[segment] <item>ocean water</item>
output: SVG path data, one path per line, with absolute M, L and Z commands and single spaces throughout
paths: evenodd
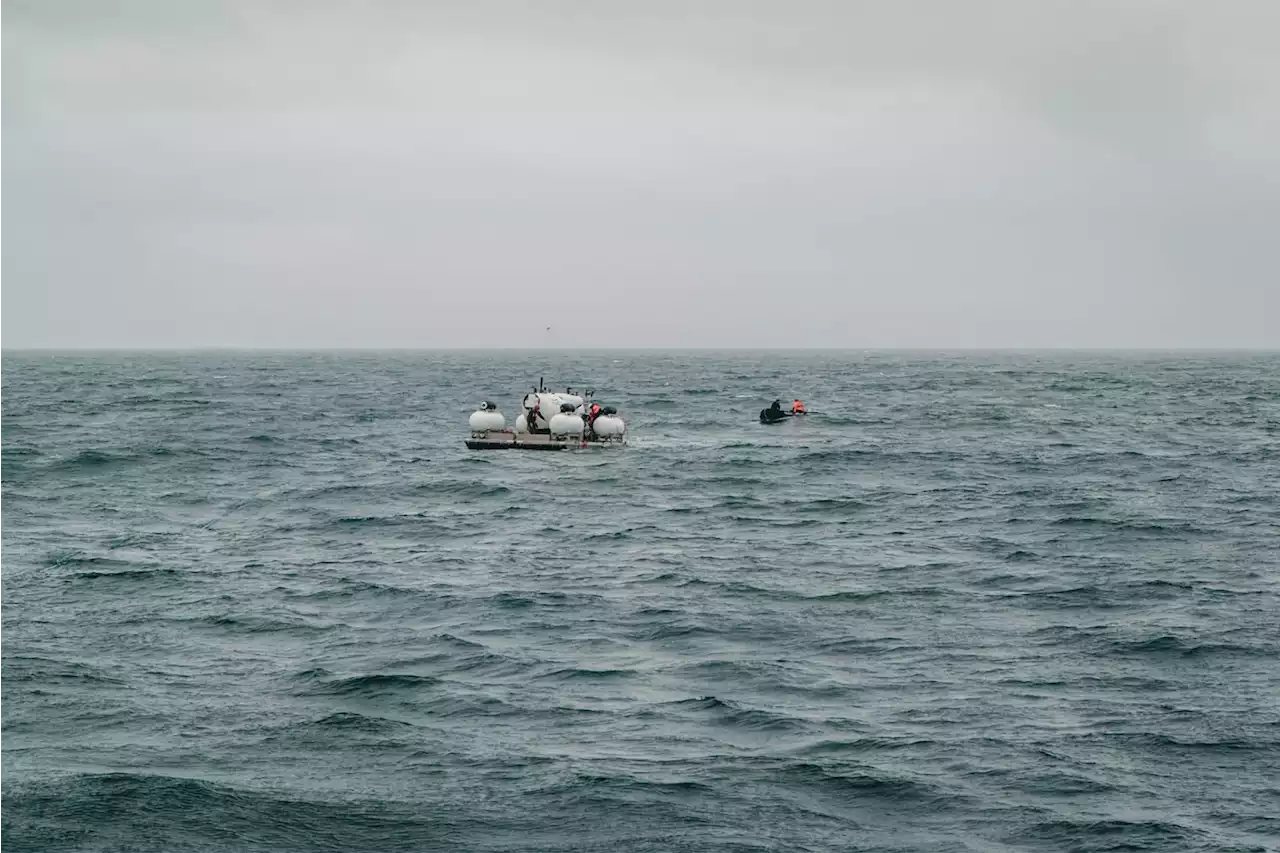
M 3 360 L 3 841 L 13 850 L 250 851 L 1259 851 L 1280 849 L 1280 354 L 849 353 L 845 354 L 5 354 Z M 466 416 L 482 398 L 500 402 L 508 416 L 539 375 L 556 385 L 593 386 L 629 419 L 632 443 L 620 451 L 553 454 L 466 451 Z M 816 413 L 808 419 L 765 428 L 755 416 L 772 398 L 796 396 Z

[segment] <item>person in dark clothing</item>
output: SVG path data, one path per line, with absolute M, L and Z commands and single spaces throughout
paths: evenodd
M 537 426 L 538 419 L 540 416 L 540 401 L 536 401 L 532 409 L 527 413 L 526 418 L 527 427 L 530 433 L 543 433 L 548 432 L 548 429 L 542 429 Z

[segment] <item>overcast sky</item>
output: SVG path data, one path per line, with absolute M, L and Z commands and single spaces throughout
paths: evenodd
M 1280 3 L 1275 0 L 1058 0 L 562 2 L 232 2 L 5 0 L 3 24 L 4 347 L 293 347 L 622 346 L 1001 347 L 1280 347 Z

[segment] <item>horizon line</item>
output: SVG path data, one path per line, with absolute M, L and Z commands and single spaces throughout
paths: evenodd
M 649 353 L 714 352 L 741 353 L 941 353 L 945 352 L 1030 353 L 1042 352 L 1079 353 L 1129 352 L 1134 353 L 1181 353 L 1185 352 L 1262 353 L 1280 352 L 1280 346 L 1066 346 L 1034 347 L 1008 346 L 922 346 L 806 347 L 695 346 L 575 347 L 535 348 L 522 347 L 356 346 L 264 346 L 211 345 L 178 347 L 120 346 L 34 346 L 0 347 L 0 353 L 254 353 L 436 353 L 591 354 L 639 352 Z

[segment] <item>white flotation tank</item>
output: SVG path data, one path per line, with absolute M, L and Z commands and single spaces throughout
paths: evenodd
M 584 430 L 584 423 L 580 415 L 562 412 L 558 412 L 551 417 L 549 427 L 551 436 L 573 436 L 580 437 Z
M 523 413 L 517 416 L 514 422 L 514 428 L 516 433 L 520 434 L 524 434 L 528 432 L 528 425 L 526 415 Z
M 469 418 L 469 426 L 472 432 L 499 431 L 505 429 L 505 417 L 499 412 L 494 404 L 485 401 L 479 409 L 471 414 Z
M 603 438 L 609 438 L 620 437 L 625 434 L 626 427 L 625 423 L 621 418 L 614 415 L 600 415 L 595 420 L 593 426 L 593 430 L 596 436 Z

